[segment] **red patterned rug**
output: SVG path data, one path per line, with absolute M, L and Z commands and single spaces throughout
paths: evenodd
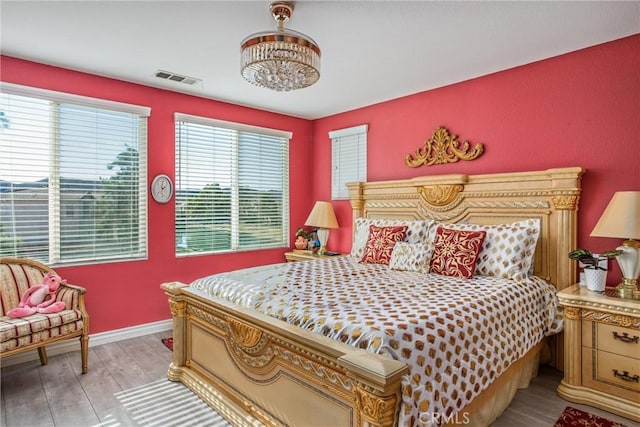
M 588 426 L 601 427 L 626 427 L 625 425 L 611 421 L 602 417 L 589 413 L 573 407 L 567 406 L 556 422 L 553 427 L 584 427 Z
M 167 338 L 165 338 L 161 339 L 162 343 L 170 350 L 173 351 L 173 338 L 171 337 Z

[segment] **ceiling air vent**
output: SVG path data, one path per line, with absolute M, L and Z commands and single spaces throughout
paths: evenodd
M 185 84 L 190 85 L 201 82 L 203 80 L 195 78 L 182 75 L 162 70 L 158 70 L 155 74 L 155 76 L 162 79 L 169 80 Z

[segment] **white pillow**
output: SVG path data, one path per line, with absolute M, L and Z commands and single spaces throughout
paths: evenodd
M 391 256 L 389 264 L 389 269 L 398 270 L 424 272 L 428 272 L 430 259 L 433 252 L 433 244 L 423 242 L 419 243 L 397 242 L 394 247 Z
M 509 224 L 486 225 L 465 223 L 447 224 L 448 228 L 460 230 L 475 231 L 487 231 L 476 265 L 475 274 L 515 279 L 520 279 L 531 274 L 533 270 L 534 256 L 536 247 L 540 232 L 540 223 L 538 219 L 529 219 Z
M 372 224 L 378 227 L 401 226 L 405 225 L 408 227 L 405 242 L 412 243 L 428 242 L 429 229 L 436 223 L 431 220 L 414 220 L 392 219 L 360 218 L 356 218 L 355 225 L 354 239 L 350 255 L 359 260 L 362 258 L 369 234 L 369 228 Z

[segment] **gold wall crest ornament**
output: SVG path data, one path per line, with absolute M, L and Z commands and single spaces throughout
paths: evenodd
M 405 164 L 410 167 L 414 168 L 423 165 L 429 166 L 437 164 L 455 163 L 459 160 L 472 160 L 478 157 L 482 154 L 484 149 L 483 144 L 476 144 L 471 150 L 469 141 L 458 142 L 457 135 L 450 135 L 448 130 L 444 127 L 440 126 L 434 132 L 431 138 L 425 141 L 425 146 L 416 150 L 415 153 L 405 156 Z

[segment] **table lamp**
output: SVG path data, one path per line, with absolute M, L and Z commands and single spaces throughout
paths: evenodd
M 338 228 L 338 223 L 334 211 L 330 202 L 322 201 L 317 201 L 314 206 L 305 223 L 306 226 L 317 227 L 317 234 L 320 245 L 319 254 L 324 254 L 326 251 L 326 246 L 329 236 L 329 228 Z
M 638 287 L 638 278 L 640 274 L 640 191 L 623 191 L 615 193 L 590 235 L 596 237 L 610 237 L 627 239 L 617 249 L 623 252 L 616 258 L 621 270 L 623 277 L 622 281 L 616 288 L 618 295 L 623 298 L 629 298 L 640 299 L 640 291 Z

